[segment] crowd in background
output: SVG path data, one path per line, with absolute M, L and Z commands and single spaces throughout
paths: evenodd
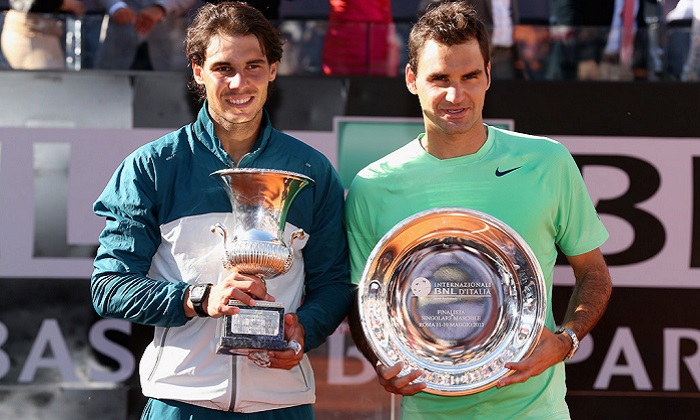
M 474 4 L 488 27 L 492 38 L 492 70 L 494 79 L 555 80 L 650 80 L 697 81 L 700 77 L 700 0 L 474 0 Z M 45 70 L 129 70 L 188 71 L 182 47 L 185 26 L 203 0 L 0 0 L 1 44 L 0 69 Z M 405 41 L 411 24 L 434 0 L 284 0 L 247 0 L 274 22 L 286 40 L 280 75 L 323 74 L 333 76 L 401 76 L 406 62 Z

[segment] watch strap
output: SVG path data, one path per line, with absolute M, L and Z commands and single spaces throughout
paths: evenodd
M 190 301 L 192 302 L 193 308 L 199 317 L 209 317 L 209 315 L 203 306 L 203 303 L 206 299 L 209 293 L 212 284 L 208 283 L 206 284 L 200 284 L 193 287 L 193 291 L 196 288 L 201 288 L 203 289 L 201 293 L 196 293 L 196 296 L 193 298 L 191 293 Z
M 569 360 L 573 357 L 579 346 L 579 340 L 576 334 L 572 329 L 560 327 L 556 332 L 556 334 L 560 334 L 564 333 L 570 336 L 572 340 L 572 345 L 569 351 L 565 357 L 563 361 Z

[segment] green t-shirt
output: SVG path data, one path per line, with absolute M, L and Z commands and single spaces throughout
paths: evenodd
M 515 230 L 530 246 L 540 263 L 545 279 L 548 302 L 551 298 L 553 275 L 558 246 L 565 255 L 579 255 L 598 248 L 609 236 L 598 216 L 579 171 L 571 155 L 563 145 L 550 139 L 516 133 L 489 126 L 486 143 L 474 154 L 442 160 L 427 153 L 420 145 L 419 138 L 361 170 L 350 185 L 346 206 L 347 224 L 353 282 L 358 283 L 373 248 L 389 230 L 406 218 L 424 210 L 442 207 L 461 207 L 481 211 L 499 219 Z M 563 362 L 522 384 L 511 385 L 501 389 L 493 388 L 471 395 L 459 397 L 440 396 L 423 392 L 403 399 L 403 418 L 459 418 L 468 414 L 470 418 L 535 418 L 540 419 L 569 417 L 564 397 L 566 392 Z M 546 326 L 552 330 L 556 327 L 551 308 L 547 305 Z

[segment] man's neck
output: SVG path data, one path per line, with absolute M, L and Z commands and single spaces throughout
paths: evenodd
M 261 118 L 256 118 L 252 121 L 238 124 L 230 124 L 223 126 L 219 124 L 215 124 L 215 130 L 217 136 L 221 142 L 224 149 L 230 156 L 237 165 L 245 155 L 251 151 L 261 131 Z
M 453 134 L 447 134 L 433 130 L 426 130 L 426 134 L 421 140 L 421 145 L 426 152 L 439 159 L 447 159 L 474 154 L 483 146 L 487 139 L 488 133 L 488 128 L 481 123 L 476 129 L 467 133 Z

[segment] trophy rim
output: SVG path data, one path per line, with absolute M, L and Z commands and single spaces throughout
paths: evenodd
M 458 207 L 442 207 L 422 211 L 404 219 L 383 236 L 375 246 L 368 259 L 358 286 L 358 304 L 362 328 L 369 346 L 381 362 L 389 367 L 403 361 L 402 375 L 419 368 L 425 373 L 415 381 L 426 383 L 425 393 L 451 396 L 472 394 L 493 387 L 500 378 L 510 375 L 513 371 L 504 367 L 506 362 L 522 360 L 534 350 L 545 324 L 547 299 L 544 275 L 533 251 L 520 235 L 506 224 L 493 216 L 476 210 Z M 407 283 L 402 279 L 396 279 L 396 268 L 412 257 L 411 252 L 429 241 L 445 237 L 474 240 L 479 240 L 490 253 L 489 257 L 501 261 L 514 284 L 517 300 L 505 302 L 519 311 L 515 317 L 498 321 L 499 342 L 496 348 L 482 357 L 469 358 L 452 364 L 446 359 L 438 363 L 415 349 L 416 344 L 421 345 L 420 337 L 411 336 L 400 322 L 392 322 L 398 317 L 391 305 L 398 283 Z M 509 244 L 494 243 L 490 238 L 467 230 L 465 226 L 475 221 L 484 224 L 500 237 L 506 238 Z M 534 296 L 533 303 L 523 304 L 523 286 L 527 286 L 527 293 Z M 397 244 L 408 243 L 407 249 L 397 249 Z M 503 300 L 511 296 L 504 293 Z M 435 343 L 426 343 L 426 348 Z
M 218 170 L 210 174 L 210 176 L 218 175 L 219 176 L 224 176 L 237 173 L 249 174 L 276 175 L 283 175 L 292 178 L 296 178 L 300 180 L 310 184 L 316 182 L 308 176 L 295 172 L 283 170 L 279 170 L 264 168 L 227 168 L 225 169 Z

